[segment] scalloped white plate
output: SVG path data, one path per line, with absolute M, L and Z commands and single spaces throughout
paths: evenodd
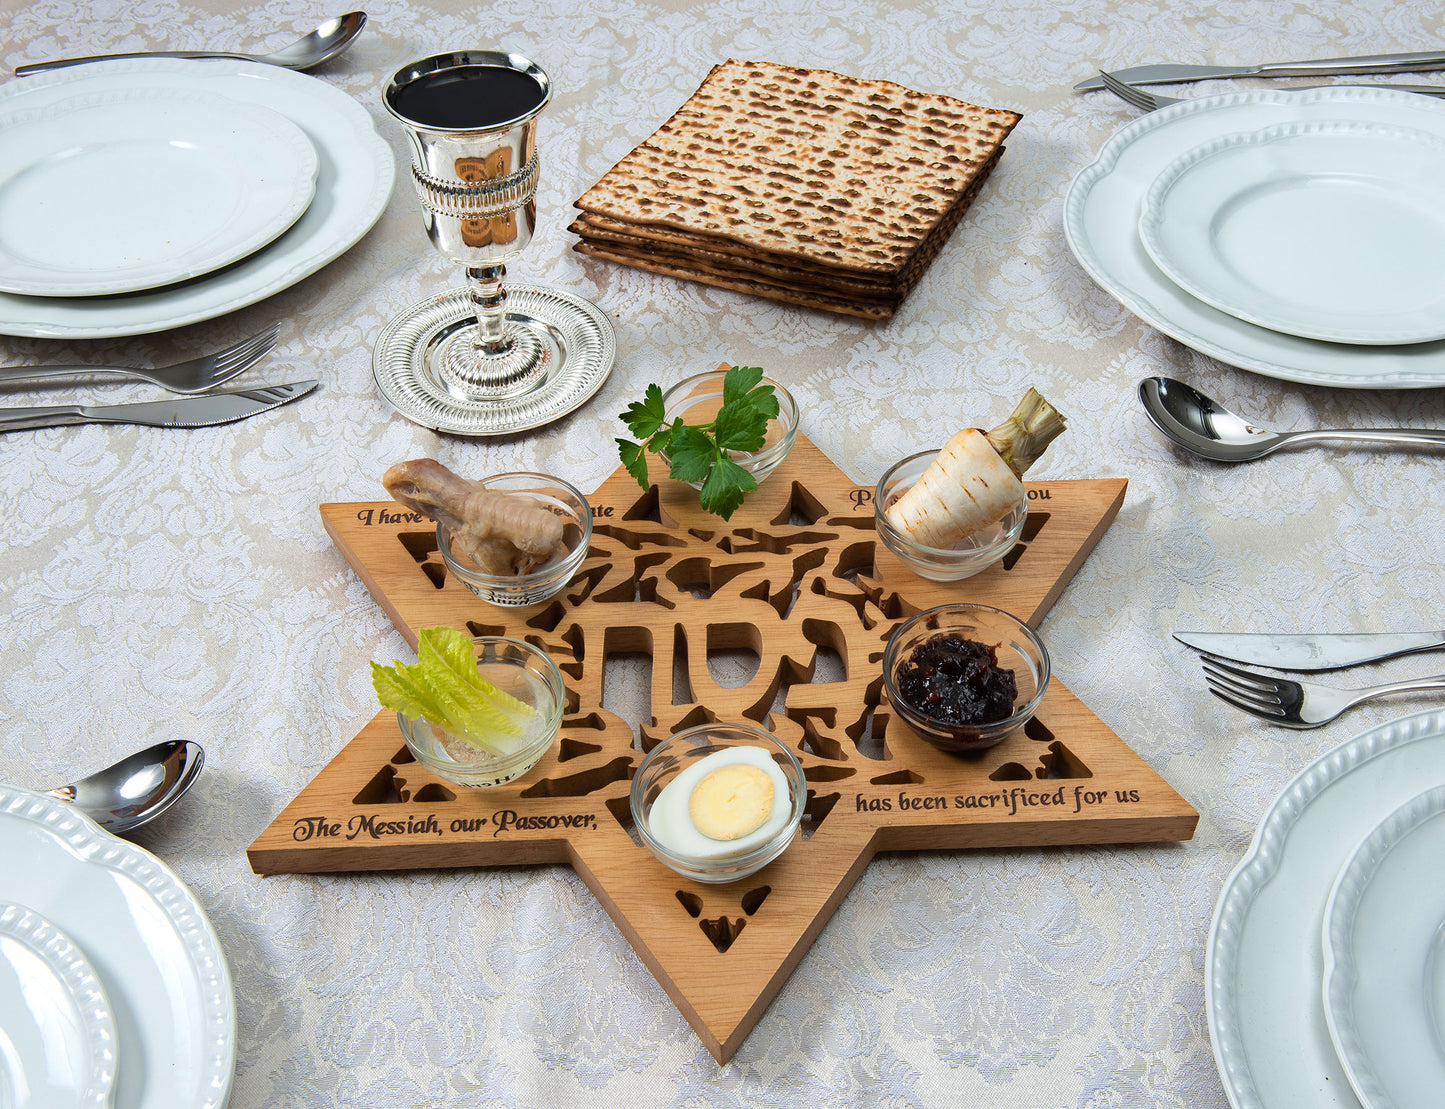
M 1167 278 L 1146 252 L 1137 231 L 1144 198 L 1156 176 L 1178 156 L 1219 136 L 1292 122 L 1355 121 L 1412 128 L 1445 138 L 1445 104 L 1433 98 L 1379 88 L 1337 88 L 1299 91 L 1266 90 L 1193 98 L 1149 113 L 1130 122 L 1106 142 L 1095 161 L 1077 174 L 1066 195 L 1063 222 L 1068 244 L 1083 267 L 1101 287 L 1142 320 L 1185 345 L 1228 364 L 1279 379 L 1323 386 L 1369 388 L 1423 388 L 1445 386 L 1445 340 L 1401 346 L 1358 346 L 1291 336 L 1244 321 L 1199 300 Z
M 1356 1109 L 1360 1104 L 1335 1051 L 1324 1015 L 1322 928 L 1326 901 L 1337 874 L 1363 839 L 1391 812 L 1423 790 L 1445 785 L 1445 711 L 1410 715 L 1367 731 L 1316 759 L 1293 778 L 1266 812 L 1244 857 L 1223 885 L 1209 934 L 1206 957 L 1207 1016 L 1216 1060 L 1231 1105 L 1238 1109 L 1287 1109 L 1328 1106 Z
M 1181 156 L 1163 170 L 1147 192 L 1139 225 L 1140 240 L 1160 270 L 1192 295 L 1236 317 L 1276 331 L 1328 341 L 1380 345 L 1424 342 L 1444 338 L 1445 334 L 1445 141 L 1419 130 L 1362 123 L 1292 123 L 1220 137 Z
M 145 850 L 102 831 L 74 808 L 48 796 L 0 784 L 0 899 L 26 905 L 55 923 L 84 951 L 109 999 L 115 1020 L 118 1058 L 115 1103 L 127 1109 L 222 1109 L 230 1095 L 236 1055 L 236 1013 L 231 981 L 217 937 L 195 897 L 165 865 Z
M 40 108 L 75 94 L 134 89 L 186 90 L 219 95 L 271 109 L 298 125 L 313 145 L 319 161 L 314 199 L 295 223 L 267 246 L 212 274 L 150 291 L 98 298 L 38 297 L 0 293 L 0 335 L 84 339 L 146 334 L 212 319 L 283 291 L 340 256 L 364 237 L 385 209 L 394 183 L 396 156 L 376 132 L 366 109 L 344 92 L 316 78 L 265 64 L 228 60 L 143 59 L 96 62 L 38 74 L 0 84 L 0 110 Z
M 36 107 L 13 107 L 0 113 L 0 290 L 26 295 L 79 296 L 135 292 L 196 277 L 241 259 L 271 242 L 297 220 L 313 198 L 319 159 L 301 128 L 275 111 L 197 90 L 143 89 L 95 92 Z
M 1338 875 L 1326 907 L 1323 931 L 1325 962 L 1323 1000 L 1332 1039 L 1357 1096 L 1368 1109 L 1409 1109 L 1445 1100 L 1445 904 L 1445 786 L 1418 795 L 1389 816 L 1363 842 Z
M 0 1105 L 8 1109 L 55 1109 L 62 1106 L 80 1109 L 106 1109 L 111 1106 L 116 1074 L 116 1035 L 113 1015 L 107 997 L 85 955 L 56 925 L 26 906 L 0 901 Z

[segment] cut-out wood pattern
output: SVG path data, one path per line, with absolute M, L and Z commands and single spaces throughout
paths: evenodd
M 591 498 L 595 527 L 589 557 L 561 596 L 528 609 L 503 609 L 482 602 L 444 572 L 431 525 L 390 502 L 321 505 L 325 526 L 342 553 L 413 647 L 420 628 L 440 624 L 526 639 L 547 649 L 563 672 L 569 693 L 560 742 L 528 775 L 502 788 L 475 791 L 441 781 L 410 757 L 391 714 L 377 714 L 255 842 L 247 856 L 258 874 L 561 863 L 575 867 L 719 1062 L 729 1059 L 876 851 L 1178 840 L 1193 836 L 1197 813 L 1055 678 L 1033 723 L 989 751 L 962 758 L 933 749 L 889 712 L 878 667 L 890 630 L 913 612 L 952 600 L 975 600 L 1009 610 L 1036 626 L 1113 519 L 1125 495 L 1124 479 L 1030 483 L 1030 528 L 1006 561 L 964 582 L 940 585 L 913 576 L 874 537 L 870 487 L 853 483 L 801 435 L 786 463 L 726 523 L 700 511 L 695 492 L 656 473 L 648 494 L 620 469 Z M 631 776 L 645 751 L 678 728 L 714 719 L 759 721 L 797 752 L 810 787 L 801 836 L 782 857 L 751 878 L 725 887 L 695 884 L 662 867 L 640 844 L 627 805 Z M 603 688 L 607 666 L 622 665 L 648 707 L 635 728 L 614 710 Z M 719 656 L 734 664 L 727 675 L 709 665 Z

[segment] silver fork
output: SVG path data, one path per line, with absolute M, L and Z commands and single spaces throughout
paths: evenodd
M 278 338 L 280 327 L 278 322 L 259 333 L 212 354 L 165 367 L 146 369 L 100 365 L 31 365 L 0 367 L 0 384 L 59 376 L 79 376 L 95 374 L 108 374 L 148 381 L 175 393 L 186 394 L 204 393 L 228 381 L 252 366 L 273 348 Z
M 1184 101 L 1180 98 L 1164 96 L 1127 83 L 1112 73 L 1100 70 L 1100 77 L 1104 87 L 1132 106 L 1146 112 Z M 1301 91 L 1312 88 L 1347 87 L 1381 88 L 1439 97 L 1445 96 L 1445 86 L 1380 84 L 1351 86 L 1343 85 L 1320 85 L 1298 86 L 1288 91 Z
M 1210 691 L 1228 703 L 1249 713 L 1283 726 L 1299 729 L 1318 727 L 1334 720 L 1350 707 L 1377 697 L 1412 691 L 1445 690 L 1445 676 L 1434 676 L 1375 686 L 1341 689 L 1260 674 L 1205 656 L 1203 666 Z
M 1129 104 L 1146 112 L 1152 111 L 1169 104 L 1181 102 L 1176 98 L 1163 97 L 1127 83 L 1111 73 L 1100 70 L 1100 77 L 1104 87 Z

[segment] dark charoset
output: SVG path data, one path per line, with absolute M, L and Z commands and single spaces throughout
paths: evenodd
M 941 633 L 916 646 L 897 674 L 898 692 L 916 711 L 947 725 L 973 725 L 991 723 L 1005 719 L 1012 714 L 1018 691 L 1014 671 L 999 666 L 995 647 L 952 633 Z

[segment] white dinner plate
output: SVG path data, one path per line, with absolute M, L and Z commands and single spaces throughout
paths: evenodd
M 318 160 L 312 145 L 297 125 L 272 110 L 197 91 L 153 89 L 80 94 L 42 107 L 13 107 L 0 113 L 0 290 L 27 295 L 84 296 L 138 291 L 191 278 L 239 260 L 273 240 L 299 217 L 314 196 Z
M 1323 931 L 1325 963 L 1323 998 L 1332 1039 L 1358 1098 L 1369 1109 L 1407 1109 L 1445 1101 L 1445 876 L 1445 786 L 1421 793 L 1389 816 L 1369 834 L 1340 872 L 1326 907 Z
M 116 1036 L 113 1016 L 102 986 L 82 951 L 54 924 L 27 907 L 0 901 L 0 1105 L 7 1109 L 110 1109 L 116 1075 Z
M 45 795 L 0 785 L 0 899 L 28 906 L 54 923 L 84 952 L 107 995 L 114 1017 L 118 1052 L 115 1104 L 123 1109 L 220 1109 L 227 1103 L 235 1066 L 236 1016 L 231 981 L 217 937 L 196 899 L 170 870 L 147 851 L 103 831 L 71 806 Z
M 395 177 L 395 155 L 375 131 L 369 113 L 348 95 L 318 79 L 273 66 L 242 61 L 145 59 L 98 62 L 46 72 L 0 85 L 0 110 L 40 108 L 75 95 L 134 89 L 159 89 L 220 95 L 273 110 L 301 127 L 319 158 L 314 199 L 298 220 L 269 245 L 221 270 L 190 281 L 145 292 L 97 298 L 34 297 L 0 293 L 0 334 L 63 338 L 98 338 L 151 333 L 214 318 L 257 302 L 287 288 L 339 257 L 365 235 L 384 211 Z
M 1238 1109 L 1313 1109 L 1323 1106 L 1360 1107 L 1334 1048 L 1324 1016 L 1322 929 L 1326 901 L 1338 873 L 1358 845 L 1390 813 L 1422 790 L 1445 785 L 1445 711 L 1410 715 L 1362 733 L 1313 761 L 1296 775 L 1267 810 L 1245 855 L 1222 887 L 1210 929 L 1206 955 L 1207 1016 L 1217 1065 L 1231 1105 Z
M 1264 90 L 1189 99 L 1139 117 L 1122 128 L 1104 145 L 1095 161 L 1075 177 L 1065 199 L 1064 228 L 1069 245 L 1083 267 L 1099 285 L 1147 323 L 1189 347 L 1227 363 L 1279 379 L 1326 386 L 1369 388 L 1423 388 L 1445 386 L 1445 340 L 1400 346 L 1360 346 L 1292 336 L 1249 323 L 1199 300 L 1166 277 L 1146 252 L 1137 233 L 1145 195 L 1157 176 L 1180 155 L 1222 136 L 1296 122 L 1358 122 L 1414 129 L 1445 139 L 1445 104 L 1430 97 L 1375 88 L 1337 88 L 1298 91 Z
M 1421 131 L 1359 123 L 1293 123 L 1258 131 L 1222 136 L 1181 156 L 1163 170 L 1146 194 L 1138 231 L 1145 248 L 1165 275 L 1198 298 L 1241 319 L 1290 334 L 1329 341 L 1370 344 L 1417 343 L 1445 337 L 1445 155 L 1445 142 Z

